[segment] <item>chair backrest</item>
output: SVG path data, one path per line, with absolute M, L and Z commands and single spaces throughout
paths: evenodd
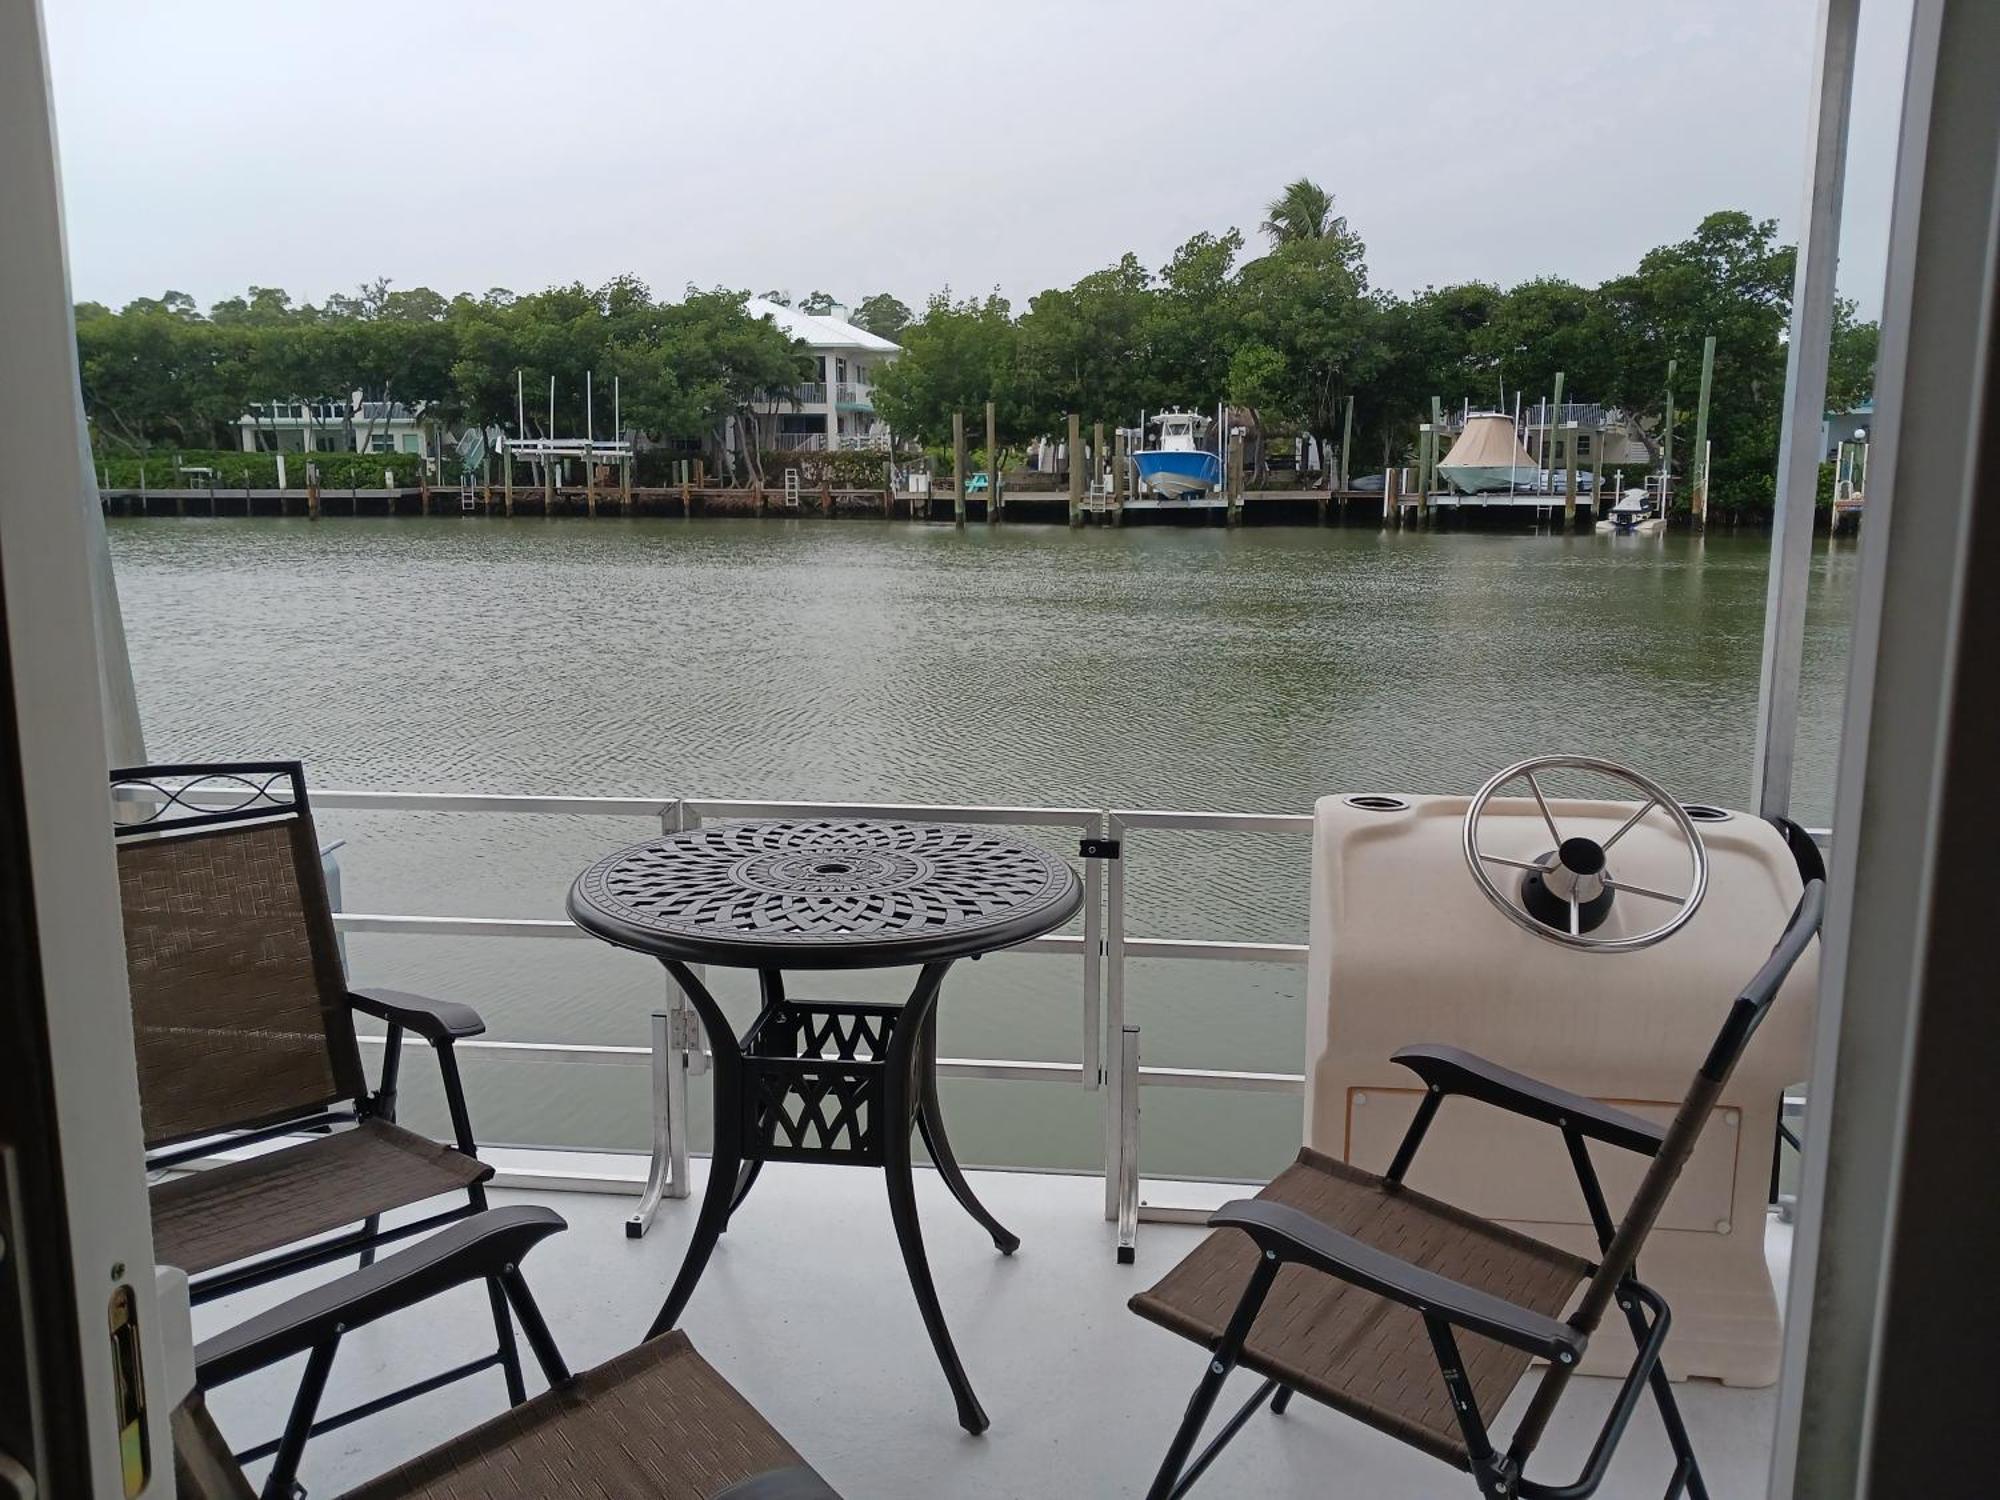
M 1629 1273 L 1711 1116 L 1727 1081 L 1777 996 L 1788 974 L 1819 932 L 1824 906 L 1824 882 L 1818 878 L 1809 880 L 1771 954 L 1733 1002 L 1712 1045 L 1674 1117 L 1661 1148 L 1640 1183 L 1570 1323 L 1586 1332 L 1594 1331 L 1623 1277 Z
M 268 1126 L 362 1097 L 365 1085 L 302 772 L 298 762 L 137 767 L 112 772 L 114 823 L 145 1141 L 148 1150 L 217 1133 Z

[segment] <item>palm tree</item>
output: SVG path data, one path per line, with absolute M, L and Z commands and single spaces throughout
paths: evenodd
M 1325 238 L 1336 226 L 1333 195 L 1308 178 L 1302 177 L 1287 185 L 1279 196 L 1267 205 L 1267 217 L 1260 228 L 1276 245 Z

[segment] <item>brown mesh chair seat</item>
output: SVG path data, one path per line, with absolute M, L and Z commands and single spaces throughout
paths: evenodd
M 550 1385 L 547 1390 L 350 1492 L 352 1500 L 840 1500 L 837 1494 L 755 1408 L 700 1356 L 682 1331 L 664 1333 L 580 1375 L 570 1373 L 527 1285 L 520 1263 L 536 1244 L 564 1226 L 561 1217 L 542 1207 L 518 1206 L 480 1213 L 372 1265 L 301 1293 L 203 1342 L 195 1357 L 225 1382 L 254 1375 L 305 1353 L 308 1373 L 260 1493 L 268 1500 L 290 1500 L 297 1492 L 298 1465 L 337 1346 L 345 1335 L 418 1306 L 454 1287 L 497 1276 Z M 184 1500 L 251 1500 L 254 1492 L 197 1391 L 173 1415 L 176 1478 Z
M 382 1120 L 369 1119 L 352 1128 L 242 1160 L 168 1179 L 150 1189 L 156 1259 L 193 1275 L 275 1250 L 443 1194 L 461 1192 L 490 1178 L 493 1169 L 470 1156 Z
M 1281 1270 L 1244 1343 L 1240 1363 L 1462 1467 L 1470 1467 L 1463 1433 L 1438 1373 L 1437 1358 L 1423 1319 L 1415 1310 L 1344 1281 L 1292 1264 Z M 1399 1258 L 1515 1304 L 1556 1318 L 1591 1271 L 1589 1262 L 1408 1189 L 1386 1188 L 1383 1178 L 1307 1149 L 1256 1197 L 1301 1210 L 1330 1227 Z M 1153 1288 L 1130 1299 L 1132 1311 L 1206 1346 L 1218 1344 L 1260 1258 L 1256 1244 L 1235 1229 L 1218 1229 Z M 1497 1411 L 1527 1369 L 1529 1353 L 1471 1334 L 1460 1343 L 1478 1407 Z
M 351 1492 L 351 1500 L 386 1500 L 420 1495 L 426 1500 L 543 1500 L 548 1497 L 618 1500 L 634 1497 L 710 1500 L 753 1476 L 802 1468 L 805 1460 L 693 1347 L 684 1334 L 676 1331 L 654 1338 Z

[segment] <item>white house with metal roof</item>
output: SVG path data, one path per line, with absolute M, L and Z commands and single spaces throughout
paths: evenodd
M 873 397 L 874 374 L 901 354 L 900 346 L 847 321 L 847 309 L 836 304 L 828 314 L 809 314 L 764 298 L 750 298 L 745 306 L 752 316 L 769 317 L 781 331 L 805 344 L 816 362 L 818 379 L 774 395 L 757 416 L 759 446 L 769 451 L 887 449 L 891 442 L 889 430 L 875 413 Z

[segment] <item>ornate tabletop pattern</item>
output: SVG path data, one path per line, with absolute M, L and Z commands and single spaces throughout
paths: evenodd
M 599 860 L 578 877 L 569 895 L 569 914 L 587 931 L 621 946 L 689 962 L 796 968 L 877 967 L 947 958 L 997 949 L 1039 935 L 1067 920 L 1081 905 L 1081 886 L 1067 862 L 1035 846 L 1010 842 L 979 828 L 894 821 L 811 819 L 722 823 L 641 843 Z

